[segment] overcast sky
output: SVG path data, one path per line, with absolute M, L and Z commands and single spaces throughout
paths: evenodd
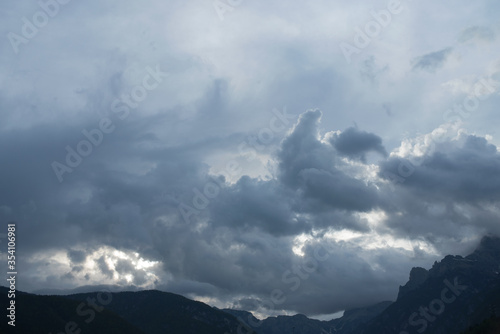
M 105 284 L 171 291 L 220 307 L 246 309 L 259 315 L 300 313 L 319 316 L 395 298 L 413 266 L 427 267 L 447 254 L 468 254 L 486 233 L 500 234 L 500 141 L 498 107 L 500 103 L 500 5 L 495 0 L 389 1 L 269 1 L 243 0 L 43 1 L 1 1 L 0 15 L 0 221 L 18 223 L 18 289 L 26 291 Z

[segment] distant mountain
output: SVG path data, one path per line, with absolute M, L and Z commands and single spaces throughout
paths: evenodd
M 327 322 L 308 318 L 304 315 L 270 317 L 261 321 L 255 318 L 250 312 L 230 310 L 226 309 L 224 311 L 236 316 L 240 322 L 245 324 L 254 329 L 259 334 L 280 334 L 284 333 L 311 334 L 321 334 L 326 330 L 328 332 L 331 326 Z
M 147 334 L 110 310 L 104 309 L 99 313 L 93 312 L 93 308 L 78 301 L 58 296 L 41 296 L 24 293 L 17 291 L 15 299 L 16 311 L 16 316 L 15 327 L 8 325 L 4 315 L 0 325 L 0 333 L 35 334 L 83 333 L 104 334 Z M 7 295 L 8 289 L 4 287 L 0 287 L 0 304 L 4 306 L 4 311 L 10 301 Z
M 404 286 L 400 286 L 396 302 L 385 302 L 369 307 L 346 311 L 342 317 L 328 321 L 320 321 L 308 318 L 303 315 L 270 317 L 259 322 L 249 311 L 225 310 L 247 324 L 260 334 L 286 334 L 290 333 L 315 334 L 409 334 L 417 333 L 438 334 L 457 334 L 470 328 L 475 325 L 473 333 L 484 333 L 476 330 L 483 330 L 486 325 L 478 326 L 483 321 L 494 328 L 495 320 L 488 320 L 493 315 L 500 313 L 500 239 L 495 237 L 484 237 L 476 251 L 465 257 L 448 255 L 441 262 L 435 262 L 431 269 L 415 268 L 411 270 L 409 280 Z
M 125 319 L 138 328 L 148 334 L 180 333 L 187 334 L 235 334 L 240 333 L 251 334 L 252 332 L 244 329 L 243 325 L 237 321 L 235 317 L 203 303 L 191 300 L 179 295 L 153 290 L 147 291 L 109 293 L 111 301 L 107 304 L 103 295 L 102 299 L 106 308 Z M 92 298 L 96 298 L 96 293 L 85 293 L 65 296 L 69 299 L 82 302 Z
M 355 333 L 358 329 L 380 314 L 390 306 L 393 302 L 389 301 L 385 301 L 368 307 L 352 309 L 353 310 L 346 310 L 341 318 L 331 320 L 329 323 L 333 326 L 334 331 L 328 333 L 345 334 Z
M 308 318 L 304 315 L 270 317 L 261 321 L 254 317 L 250 312 L 227 309 L 223 310 L 237 317 L 239 321 L 246 324 L 260 334 L 286 334 L 290 333 L 305 334 L 328 334 L 332 333 L 341 334 L 354 333 L 355 330 L 378 315 L 389 306 L 393 302 L 383 302 L 372 306 L 345 311 L 343 317 L 327 321 L 321 321 Z
M 408 282 L 400 288 L 396 302 L 383 302 L 372 306 L 345 311 L 341 318 L 325 321 L 310 319 L 303 315 L 270 317 L 260 321 L 249 312 L 229 309 L 221 310 L 175 294 L 158 291 L 114 292 L 94 292 L 73 294 L 64 296 L 43 296 L 16 291 L 16 326 L 15 330 L 4 321 L 0 322 L 0 333 L 43 334 L 77 333 L 108 334 L 157 334 L 164 333 L 187 334 L 359 334 L 460 334 L 487 334 L 500 333 L 500 238 L 485 237 L 478 248 L 471 254 L 465 257 L 449 255 L 439 262 L 435 262 L 431 269 L 413 268 L 410 273 Z M 7 288 L 0 286 L 0 303 L 8 306 Z
M 397 300 L 379 315 L 361 328 L 359 333 L 366 334 L 410 334 L 417 333 L 442 334 L 459 333 L 491 316 L 491 309 L 500 309 L 500 239 L 493 237 L 485 237 L 476 251 L 465 257 L 448 255 L 441 262 L 435 262 L 432 268 L 428 271 L 422 268 L 413 268 L 408 283 L 400 288 Z
M 190 300 L 182 296 L 164 292 L 156 291 L 124 292 L 114 293 L 96 292 L 70 295 L 66 296 L 43 296 L 25 293 L 17 291 L 16 296 L 16 328 L 9 326 L 6 321 L 0 322 L 0 333 L 41 334 L 78 333 L 107 334 L 145 334 L 168 333 L 191 334 L 235 334 L 239 333 L 252 334 L 251 330 L 244 327 L 235 317 L 200 302 Z M 7 288 L 0 286 L 0 301 L 2 305 L 8 305 Z

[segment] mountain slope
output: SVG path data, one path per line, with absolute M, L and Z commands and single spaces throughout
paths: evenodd
M 439 262 L 435 262 L 431 269 L 413 268 L 408 282 L 400 288 L 396 302 L 384 302 L 368 307 L 346 311 L 341 318 L 325 321 L 310 319 L 303 315 L 271 317 L 261 321 L 255 318 L 250 312 L 233 310 L 220 310 L 175 294 L 157 291 L 79 293 L 65 296 L 45 296 L 16 292 L 16 331 L 5 322 L 0 322 L 0 333 L 73 333 L 140 334 L 172 333 L 181 334 L 253 334 L 289 334 L 403 334 L 426 333 L 430 334 L 477 333 L 498 333 L 498 313 L 500 309 L 500 238 L 486 237 L 472 254 L 465 257 L 449 255 Z M 7 288 L 0 286 L 0 301 L 3 305 L 8 306 Z
M 0 333 L 38 334 L 57 333 L 79 333 L 110 334 L 147 334 L 109 310 L 103 310 L 100 312 L 93 312 L 93 308 L 86 303 L 57 296 L 40 296 L 16 291 L 15 306 L 16 304 L 16 318 L 15 327 L 8 325 L 6 321 L 0 321 Z M 8 288 L 0 287 L 0 304 L 4 306 L 10 304 L 7 295 Z
M 200 333 L 213 334 L 234 334 L 241 333 L 250 334 L 254 332 L 246 328 L 233 316 L 200 302 L 194 301 L 178 295 L 153 290 L 149 291 L 109 293 L 105 292 L 84 293 L 65 296 L 42 296 L 16 291 L 16 317 L 15 328 L 8 325 L 6 321 L 0 322 L 0 333 L 42 334 L 77 333 L 110 334 L 154 334 L 159 333 L 196 334 Z M 9 302 L 7 295 L 8 289 L 0 286 L 0 304 L 7 306 Z
M 473 326 L 471 327 L 467 330 L 463 332 L 460 333 L 463 334 L 496 334 L 500 333 L 500 317 L 492 317 L 485 320 L 481 323 Z
M 362 329 L 361 333 L 371 334 L 428 333 L 444 334 L 457 333 L 489 317 L 491 306 L 500 306 L 500 238 L 484 237 L 477 251 L 465 257 L 448 255 L 441 262 L 436 262 L 429 271 L 421 268 L 412 269 L 409 282 L 400 289 L 397 301 L 391 305 Z
M 352 309 L 353 310 L 346 310 L 341 318 L 331 320 L 329 323 L 333 325 L 334 333 L 344 334 L 355 333 L 360 327 L 376 317 L 389 307 L 393 302 L 386 301 L 368 307 Z
M 237 321 L 235 317 L 200 302 L 191 300 L 179 295 L 153 290 L 147 291 L 110 293 L 111 299 L 104 307 L 114 312 L 148 334 L 172 333 L 193 334 L 203 333 L 210 334 L 235 334 L 244 330 L 242 324 Z M 95 298 L 96 293 L 85 293 L 66 296 L 66 298 L 78 301 L 84 301 L 90 298 Z M 251 334 L 246 329 L 244 333 Z
M 237 310 L 225 309 L 224 311 L 229 313 L 237 317 L 239 321 L 246 324 L 260 334 L 283 334 L 287 333 L 314 334 L 331 334 L 329 333 L 344 334 L 353 333 L 359 327 L 379 314 L 393 302 L 383 302 L 372 306 L 345 311 L 344 315 L 340 318 L 335 319 L 328 321 L 321 321 L 308 318 L 304 315 L 270 317 L 261 321 L 254 317 L 250 312 Z

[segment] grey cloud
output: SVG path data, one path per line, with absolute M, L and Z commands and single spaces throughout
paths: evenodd
M 254 298 L 242 298 L 234 301 L 232 305 L 232 308 L 238 310 L 246 310 L 250 312 L 255 311 L 257 311 L 262 304 L 263 306 L 263 304 L 262 300 Z
M 299 177 L 303 182 L 304 199 L 313 198 L 317 199 L 331 207 L 337 209 L 351 211 L 368 211 L 376 206 L 377 196 L 375 188 L 369 187 L 362 181 L 351 178 L 339 171 L 332 172 L 315 169 L 304 169 L 299 173 Z
M 84 267 L 80 265 L 77 265 L 73 267 L 72 270 L 74 272 L 81 272 L 84 268 Z
M 307 112 L 301 115 L 297 124 L 291 134 L 283 141 L 282 146 L 278 154 L 279 160 L 279 175 L 282 181 L 294 188 L 298 187 L 302 191 L 303 199 L 307 204 L 308 199 L 316 199 L 332 208 L 343 210 L 349 210 L 366 211 L 376 206 L 377 197 L 375 189 L 367 186 L 362 182 L 347 175 L 336 167 L 340 164 L 332 147 L 320 141 L 320 136 L 318 128 L 321 112 L 317 110 Z M 372 149 L 385 152 L 379 141 L 378 137 L 371 134 L 348 130 L 346 135 L 342 136 L 336 141 L 342 153 L 356 154 L 360 155 L 365 151 Z
M 480 40 L 488 42 L 493 42 L 496 38 L 496 34 L 491 28 L 483 26 L 471 26 L 462 31 L 458 39 L 459 43 L 464 43 L 473 40 Z
M 64 280 L 73 280 L 75 278 L 73 274 L 70 272 L 67 273 L 61 277 Z
M 382 107 L 387 115 L 387 116 L 391 117 L 395 116 L 394 115 L 391 104 L 389 103 L 384 103 L 383 102 Z
M 279 161 L 280 179 L 286 184 L 293 186 L 297 186 L 299 181 L 297 177 L 301 170 L 311 168 L 326 170 L 334 168 L 334 161 L 333 150 L 329 152 L 328 147 L 323 144 L 319 141 L 319 135 L 318 126 L 321 116 L 321 111 L 317 110 L 309 110 L 301 115 L 291 134 L 283 141 L 278 154 Z
M 463 135 L 460 141 L 450 141 L 442 143 L 436 147 L 446 147 L 446 150 L 439 150 L 419 158 L 414 165 L 414 171 L 406 177 L 394 182 L 395 187 L 393 191 L 385 192 L 382 206 L 386 212 L 392 212 L 386 223 L 388 231 L 413 238 L 422 237 L 439 248 L 446 239 L 451 238 L 462 241 L 466 236 L 464 231 L 468 229 L 477 230 L 487 230 L 493 233 L 500 233 L 500 229 L 495 222 L 497 214 L 494 205 L 500 201 L 500 178 L 498 174 L 500 167 L 500 156 L 495 146 L 487 142 L 485 138 L 472 135 Z M 380 165 L 380 172 L 383 177 L 387 172 L 397 175 L 402 159 L 391 158 Z
M 86 258 L 87 254 L 83 251 L 73 250 L 71 250 L 67 253 L 72 263 L 77 264 L 81 264 Z
M 368 80 L 370 83 L 374 84 L 376 83 L 379 76 L 389 71 L 389 67 L 390 66 L 386 65 L 382 67 L 378 65 L 376 61 L 374 56 L 370 56 L 367 60 L 363 61 L 361 70 L 360 71 L 361 77 Z
M 296 218 L 291 207 L 294 199 L 293 193 L 275 182 L 271 181 L 259 181 L 246 177 L 242 177 L 235 185 L 224 190 L 211 209 L 211 220 L 215 226 L 220 225 L 224 225 L 233 227 L 243 231 L 251 230 L 257 228 L 275 235 L 294 235 L 309 229 L 307 222 Z
M 371 229 L 355 214 L 382 207 L 387 213 L 386 229 L 402 235 L 419 236 L 433 231 L 441 237 L 457 226 L 471 224 L 458 212 L 450 212 L 447 224 L 436 225 L 436 219 L 430 221 L 425 206 L 416 206 L 420 196 L 432 198 L 424 180 L 421 187 L 411 181 L 397 187 L 394 195 L 382 185 L 380 190 L 342 172 L 339 167 L 347 168 L 337 156 L 338 150 L 321 140 L 319 111 L 310 111 L 303 114 L 293 129 L 283 141 L 276 154 L 278 178 L 267 182 L 244 176 L 234 184 L 223 184 L 217 197 L 189 225 L 184 221 L 177 208 L 179 202 L 191 204 L 194 186 L 202 189 L 207 182 L 212 182 L 207 166 L 196 161 L 195 157 L 225 142 L 225 138 L 204 143 L 192 142 L 185 146 L 158 147 L 150 144 L 158 141 L 156 136 L 143 136 L 148 126 L 135 123 L 135 136 L 129 137 L 117 133 L 61 185 L 56 181 L 44 187 L 59 189 L 53 193 L 57 200 L 45 201 L 31 190 L 39 211 L 31 213 L 53 224 L 52 233 L 58 233 L 61 239 L 49 247 L 68 247 L 77 243 L 88 246 L 88 252 L 93 252 L 101 245 L 137 251 L 145 258 L 162 262 L 164 272 L 176 278 L 173 283 L 158 286 L 176 292 L 214 298 L 230 303 L 236 295 L 253 294 L 260 300 L 268 299 L 270 286 L 289 290 L 289 284 L 283 283 L 282 274 L 301 261 L 291 251 L 293 237 L 302 233 L 344 229 L 367 232 Z M 369 264 L 360 259 L 353 259 L 351 252 L 364 251 L 352 248 L 321 265 L 315 273 L 301 284 L 303 291 L 317 300 L 316 308 L 308 309 L 311 300 L 288 290 L 288 301 L 282 308 L 308 314 L 335 312 L 347 306 L 358 306 L 368 300 L 389 299 L 394 280 L 372 270 Z M 496 154 L 493 146 L 480 137 L 471 137 L 449 155 L 455 160 L 475 156 L 474 162 L 487 164 Z M 128 163 L 127 156 L 137 156 L 157 166 L 144 174 L 118 169 L 105 159 Z M 428 169 L 427 182 L 445 182 L 444 172 L 437 156 L 428 158 L 423 165 Z M 42 250 L 48 246 L 44 243 L 37 244 L 37 240 L 48 238 L 45 225 L 31 226 L 36 232 L 27 249 Z M 118 263 L 117 271 L 133 274 L 133 283 L 140 286 L 144 281 L 144 272 L 136 271 L 127 261 Z M 154 196 L 173 187 L 180 193 L 176 200 L 153 204 Z M 354 295 L 344 291 L 352 291 L 359 282 L 358 275 L 365 277 L 377 290 L 363 289 Z M 58 203 L 68 195 L 75 196 L 74 188 L 89 190 L 90 197 L 76 197 L 68 202 Z M 367 137 L 377 143 L 377 135 L 354 131 L 345 138 Z M 98 261 L 99 269 L 111 278 L 112 272 L 102 257 Z M 331 283 L 332 276 L 339 289 L 326 293 L 322 287 Z M 82 260 L 85 254 L 73 251 L 68 254 L 72 261 Z M 48 207 L 65 212 L 66 217 L 49 215 Z M 379 257 L 376 262 L 399 256 L 389 253 Z M 392 158 L 381 165 L 383 170 L 391 168 Z M 491 222 L 493 217 L 483 214 L 482 220 Z M 29 151 L 18 159 L 30 160 Z M 174 284 L 186 280 L 193 283 Z M 399 268 L 405 264 L 395 262 Z M 118 149 L 124 156 L 115 154 Z M 372 144 L 363 147 L 378 147 Z M 401 211 L 402 217 L 394 214 Z
M 382 155 L 381 170 L 398 172 L 398 160 L 384 157 L 386 151 L 399 145 L 402 138 L 443 119 L 419 109 L 423 100 L 436 109 L 445 100 L 428 94 L 427 88 L 440 84 L 445 78 L 424 75 L 406 82 L 405 47 L 399 47 L 413 35 L 391 33 L 362 51 L 369 57 L 357 70 L 332 56 L 323 40 L 351 38 L 338 30 L 331 36 L 331 13 L 360 9 L 358 5 L 323 2 L 320 6 L 244 3 L 221 24 L 210 3 L 203 5 L 177 0 L 145 4 L 126 0 L 115 6 L 92 0 L 67 5 L 15 56 L 6 37 L 0 63 L 0 201 L 0 220 L 17 222 L 24 256 L 18 265 L 26 269 L 17 282 L 20 290 L 57 287 L 72 288 L 76 284 L 95 284 L 100 270 L 110 279 L 112 272 L 102 257 L 97 269 L 86 268 L 84 260 L 106 248 L 139 253 L 144 260 L 158 261 L 154 274 L 159 276 L 154 287 L 191 296 L 208 297 L 228 305 L 241 299 L 266 300 L 273 288 L 285 290 L 288 302 L 276 307 L 304 313 L 327 313 L 395 297 L 394 287 L 405 282 L 408 269 L 415 265 L 427 267 L 433 258 L 425 251 L 403 251 L 397 247 L 365 248 L 370 234 L 427 241 L 440 252 L 456 249 L 484 231 L 498 231 L 496 160 L 492 146 L 478 136 L 458 145 L 439 146 L 436 153 L 423 159 L 414 174 L 401 185 L 373 176 L 376 166 L 348 160 L 366 161 L 370 151 Z M 221 183 L 220 193 L 186 223 L 178 209 L 180 202 L 193 206 L 194 187 L 202 191 L 220 166 L 239 154 L 237 144 L 270 124 L 271 110 L 285 105 L 296 115 L 312 107 L 322 109 L 305 112 L 292 130 L 292 120 L 255 159 L 269 164 L 273 179 L 266 181 L 246 176 Z M 60 184 L 49 166 L 53 160 L 64 161 L 66 144 L 74 148 L 82 138 L 81 130 L 94 128 L 103 116 L 110 117 L 117 128 Z M 112 102 L 141 83 L 146 66 L 157 66 L 171 75 L 122 121 L 111 109 Z M 302 239 L 309 239 L 301 251 L 312 257 L 315 244 L 331 245 L 334 253 L 301 283 L 299 291 L 292 291 L 281 275 L 304 264 L 304 259 L 293 252 Z M 22 16 L 30 18 L 39 8 L 36 3 L 8 2 L 0 24 L 4 36 L 10 31 L 20 32 Z M 442 67 L 452 52 L 450 48 L 416 58 L 415 70 L 433 71 Z M 494 116 L 496 101 L 492 96 L 470 120 L 490 123 L 480 129 L 495 136 Z M 323 135 L 328 132 L 347 128 L 353 119 L 376 134 L 346 129 L 332 146 Z M 117 271 L 133 275 L 133 284 L 144 284 L 146 270 L 137 270 L 128 261 L 119 261 Z M 415 22 L 444 39 L 433 23 L 422 25 L 421 10 L 414 10 L 411 20 L 401 20 L 403 33 Z M 463 42 L 492 38 L 487 29 L 472 28 L 462 32 Z M 457 76 L 470 75 L 471 70 L 484 71 L 475 58 L 456 71 Z M 329 236 L 346 233 L 362 236 L 347 243 L 333 241 Z M 380 117 L 372 108 L 384 104 L 388 116 L 398 109 L 397 118 Z M 429 41 L 411 40 L 415 54 L 422 54 Z M 115 274 L 113 282 L 123 289 L 138 289 Z M 380 221 L 366 223 L 371 211 L 382 211 Z M 474 17 L 475 22 L 496 21 L 493 9 L 489 17 Z M 451 29 L 457 31 L 472 19 L 463 17 Z M 350 15 L 334 20 L 342 25 L 349 24 Z M 259 15 L 259 27 L 255 27 L 254 13 Z
M 363 259 L 360 255 L 365 253 L 353 244 L 342 244 L 324 240 L 319 243 L 307 245 L 305 249 L 305 258 L 301 258 L 284 251 L 285 242 L 252 233 L 230 237 L 241 246 L 232 249 L 231 256 L 223 256 L 223 249 L 230 248 L 222 242 L 228 234 L 218 232 L 224 237 L 205 234 L 203 243 L 195 236 L 190 238 L 191 242 L 183 247 L 183 252 L 175 252 L 176 256 L 165 257 L 165 263 L 177 261 L 182 264 L 184 275 L 206 284 L 168 285 L 169 291 L 181 291 L 185 293 L 189 290 L 199 296 L 216 297 L 223 302 L 231 302 L 235 306 L 244 306 L 253 309 L 259 304 L 279 310 L 288 310 L 308 314 L 331 313 L 341 310 L 345 307 L 354 307 L 382 299 L 392 299 L 397 292 L 394 288 L 395 282 L 406 279 L 406 272 L 399 278 L 392 270 L 389 276 L 371 268 L 370 260 Z M 403 263 L 401 255 L 383 251 L 370 252 L 374 262 L 384 258 L 390 266 L 399 267 Z M 270 293 L 275 289 L 282 290 L 287 299 L 283 304 L 277 305 L 270 303 Z M 320 252 L 322 260 L 314 264 L 307 259 L 313 258 L 320 244 L 324 247 Z M 170 249 L 177 249 L 177 243 L 172 243 L 171 239 L 166 240 L 162 239 L 170 243 Z M 235 298 L 234 295 L 253 295 L 253 298 Z M 372 282 L 369 284 L 360 284 L 358 278 L 361 274 L 364 282 Z M 314 270 L 307 272 L 304 267 L 314 265 Z M 331 287 L 327 291 L 321 288 L 325 284 Z M 325 255 L 326 249 L 330 249 L 331 255 Z M 351 294 L 353 288 L 360 294 Z M 311 306 L 310 299 L 317 301 Z M 294 290 L 297 283 L 300 290 Z M 186 243 L 180 239 L 179 244 Z M 179 254 L 183 254 L 182 258 L 178 258 Z
M 276 273 L 284 280 L 270 282 L 266 293 L 257 295 L 253 298 L 238 298 L 233 301 L 233 307 L 251 310 L 256 310 L 260 307 L 269 311 L 274 311 L 284 309 L 308 315 L 333 313 L 344 309 L 339 306 L 350 308 L 356 307 L 385 299 L 393 299 L 397 292 L 390 286 L 400 279 L 395 276 L 388 276 L 377 270 L 373 270 L 370 263 L 358 255 L 365 252 L 350 242 L 336 243 L 324 240 L 322 242 L 305 245 L 305 258 L 298 258 L 284 271 Z M 387 262 L 387 267 L 400 266 L 401 260 L 397 254 L 375 249 L 370 256 L 371 260 L 379 262 L 383 257 Z M 283 303 L 277 305 L 271 302 L 270 295 L 274 288 L 282 291 L 285 298 Z M 321 261 L 314 262 L 314 253 L 319 252 L 323 256 Z M 371 284 L 363 284 L 358 281 L 358 276 L 363 276 Z M 365 298 L 361 298 L 356 294 L 348 293 L 354 288 Z M 326 290 L 320 288 L 326 283 L 330 288 Z M 316 301 L 312 304 L 307 300 L 311 299 Z M 330 251 L 330 255 L 326 254 L 326 249 Z M 310 272 L 303 270 L 307 266 Z M 307 294 L 307 299 L 302 298 Z
M 309 231 L 316 226 L 341 226 L 358 230 L 365 228 L 347 215 L 344 219 L 330 220 L 328 224 L 322 219 L 303 219 L 304 214 L 327 212 L 333 215 L 334 210 L 367 212 L 377 206 L 377 193 L 375 188 L 368 186 L 363 182 L 349 176 L 337 168 L 335 153 L 331 146 L 321 142 L 318 128 L 321 112 L 316 110 L 303 113 L 291 133 L 283 140 L 278 155 L 279 159 L 278 173 L 279 181 L 259 181 L 243 176 L 235 185 L 223 188 L 221 193 L 211 205 L 210 220 L 215 226 L 228 226 L 244 231 L 250 231 L 257 228 L 273 235 L 294 235 Z
M 357 128 L 351 127 L 339 134 L 336 134 L 330 137 L 330 142 L 340 154 L 366 162 L 366 153 L 371 152 L 376 152 L 385 157 L 388 155 L 386 150 L 382 143 L 382 139 L 378 136 L 374 134 L 358 130 Z
M 104 255 L 97 259 L 96 262 L 97 264 L 99 269 L 101 272 L 103 274 L 109 278 L 112 278 L 113 276 L 113 271 L 106 262 L 105 257 Z
M 442 67 L 446 61 L 453 51 L 453 47 L 447 47 L 447 48 L 418 57 L 413 60 L 413 70 L 423 70 L 429 72 L 434 72 L 438 69 Z
M 116 264 L 115 267 L 115 269 L 118 273 L 123 274 L 131 273 L 135 271 L 135 269 L 132 263 L 127 259 L 119 259 Z
M 433 198 L 437 200 L 454 201 L 472 203 L 476 203 L 484 201 L 495 201 L 500 200 L 500 176 L 498 172 L 500 168 L 500 157 L 495 146 L 487 142 L 485 138 L 468 135 L 461 144 L 457 144 L 447 151 L 439 151 L 425 157 L 420 164 L 416 167 L 415 172 L 402 183 L 402 187 L 408 187 L 424 198 Z M 391 159 L 382 164 L 381 171 L 397 172 L 399 161 L 395 159 Z

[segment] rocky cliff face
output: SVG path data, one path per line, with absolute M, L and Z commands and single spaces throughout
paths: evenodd
M 400 286 L 397 300 L 401 299 L 403 296 L 421 286 L 427 279 L 429 275 L 429 273 L 426 269 L 419 267 L 415 267 L 411 269 L 409 280 L 404 286 Z
M 254 318 L 250 312 L 226 310 L 249 324 L 259 324 L 253 327 L 258 334 L 283 334 L 287 333 L 316 334 L 393 334 L 434 333 L 441 334 L 458 333 L 475 324 L 480 323 L 492 314 L 492 309 L 500 310 L 500 238 L 486 237 L 475 251 L 466 257 L 449 255 L 437 262 L 428 270 L 418 267 L 412 269 L 407 283 L 399 288 L 399 293 L 396 302 L 384 302 L 373 306 L 346 311 L 343 317 L 329 321 L 319 321 L 308 318 L 302 315 L 273 317 L 260 321 Z
M 429 271 L 422 268 L 413 268 L 408 283 L 400 288 L 397 301 L 391 305 L 383 312 L 363 328 L 360 332 L 368 334 L 392 334 L 435 333 L 439 334 L 458 333 L 477 323 L 491 316 L 491 309 L 500 307 L 500 239 L 495 237 L 485 237 L 476 251 L 465 257 L 448 255 L 442 260 L 435 263 Z

